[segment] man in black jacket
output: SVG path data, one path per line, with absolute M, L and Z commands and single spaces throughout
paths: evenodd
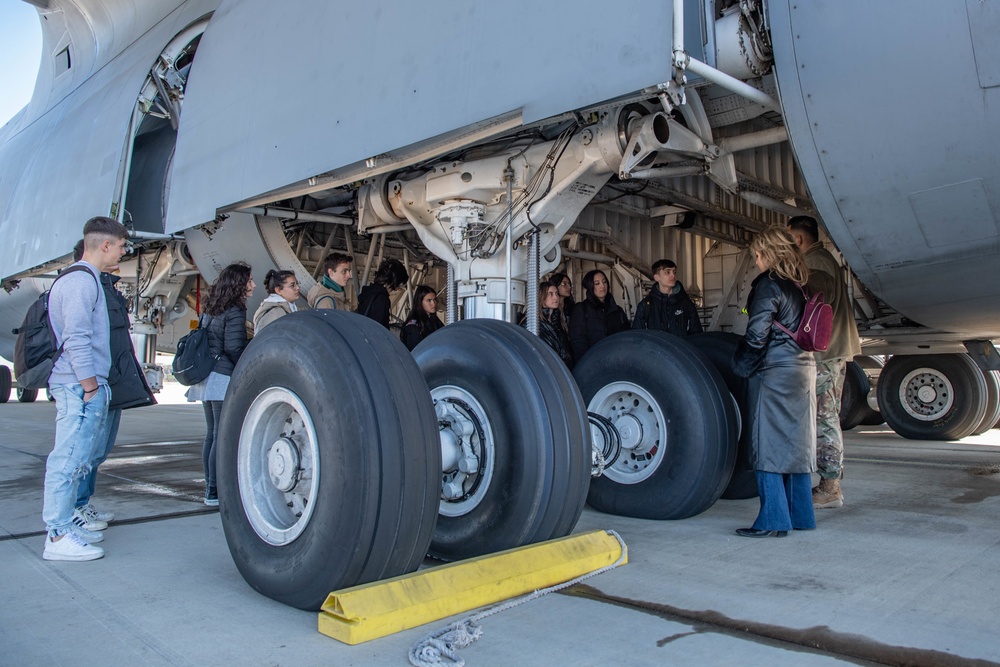
M 102 531 L 115 516 L 113 512 L 99 510 L 90 501 L 95 489 L 98 467 L 106 460 L 116 440 L 122 410 L 157 403 L 135 356 L 131 339 L 127 305 L 125 299 L 116 287 L 119 277 L 106 271 L 101 273 L 100 283 L 105 293 L 109 317 L 110 341 L 112 362 L 108 377 L 111 396 L 105 428 L 99 435 L 99 443 L 95 450 L 90 473 L 80 481 L 74 512 L 74 521 L 89 531 Z M 78 261 L 84 252 L 82 239 L 74 249 L 74 261 Z M 108 267 L 112 271 L 118 267 Z
M 683 287 L 677 280 L 677 266 L 672 260 L 662 259 L 652 264 L 653 276 L 656 283 L 647 295 L 638 305 L 632 329 L 646 329 L 662 331 L 683 337 L 692 334 L 701 333 L 703 329 L 695 306 Z

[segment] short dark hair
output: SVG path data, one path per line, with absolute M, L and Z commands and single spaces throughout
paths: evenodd
M 283 286 L 287 279 L 295 276 L 295 272 L 288 270 L 269 270 L 266 274 L 264 280 L 265 288 L 268 294 L 275 294 L 277 289 Z
M 819 240 L 819 234 L 817 221 L 813 217 L 804 215 L 797 215 L 789 219 L 787 223 L 788 229 L 806 234 L 815 242 Z
M 389 258 L 382 261 L 378 268 L 372 281 L 374 283 L 379 284 L 389 290 L 393 290 L 407 283 L 409 279 L 408 273 L 403 265 L 400 261 L 393 258 Z
M 83 234 L 85 238 L 92 235 L 97 235 L 120 239 L 127 239 L 129 235 L 128 230 L 118 221 L 108 217 L 102 216 L 98 216 L 92 218 L 85 223 L 83 230 Z
M 324 276 L 329 271 L 334 270 L 340 265 L 345 263 L 352 264 L 353 269 L 353 261 L 351 257 L 345 254 L 339 253 L 332 253 L 325 258 L 323 265 Z
M 75 245 L 73 251 L 73 261 L 78 263 L 82 259 L 84 252 L 84 239 L 80 239 Z
M 653 263 L 652 267 L 652 271 L 653 275 L 654 275 L 664 268 L 677 268 L 676 263 L 671 260 L 667 259 L 660 259 Z

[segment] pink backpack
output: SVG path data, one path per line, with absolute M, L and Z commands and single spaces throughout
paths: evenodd
M 793 332 L 777 321 L 773 322 L 780 330 L 791 336 L 793 340 L 802 350 L 810 352 L 817 351 L 821 352 L 828 350 L 832 334 L 833 322 L 833 314 L 832 307 L 825 302 L 823 292 L 816 292 L 810 296 L 801 285 L 797 285 L 806 299 L 802 317 L 799 323 L 797 330 Z

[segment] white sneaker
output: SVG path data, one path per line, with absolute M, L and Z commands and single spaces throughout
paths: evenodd
M 73 522 L 77 525 L 89 531 L 100 531 L 105 529 L 109 526 L 107 522 L 98 518 L 92 513 L 87 511 L 90 506 L 89 505 L 75 508 L 73 514 Z
M 103 511 L 96 508 L 92 503 L 88 503 L 87 505 L 81 508 L 89 519 L 93 520 L 102 521 L 106 523 L 112 522 L 115 518 L 115 513 L 111 511 Z
M 70 532 L 75 534 L 88 543 L 93 544 L 103 541 L 104 537 L 103 532 L 89 530 L 78 523 L 77 519 L 75 516 L 70 526 Z
M 102 548 L 90 545 L 77 534 L 71 531 L 63 535 L 58 541 L 53 541 L 52 537 L 46 536 L 45 548 L 43 554 L 43 559 L 57 561 L 87 561 L 101 558 L 106 554 Z

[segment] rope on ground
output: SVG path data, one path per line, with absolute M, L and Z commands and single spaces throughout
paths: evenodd
M 465 661 L 458 656 L 457 651 L 470 645 L 481 637 L 483 631 L 478 621 L 549 594 L 561 590 L 618 567 L 624 562 L 627 556 L 627 548 L 621 536 L 615 530 L 607 530 L 607 534 L 615 536 L 621 548 L 621 555 L 614 563 L 566 582 L 533 592 L 478 613 L 429 634 L 412 646 L 409 652 L 409 662 L 415 667 L 464 667 Z

